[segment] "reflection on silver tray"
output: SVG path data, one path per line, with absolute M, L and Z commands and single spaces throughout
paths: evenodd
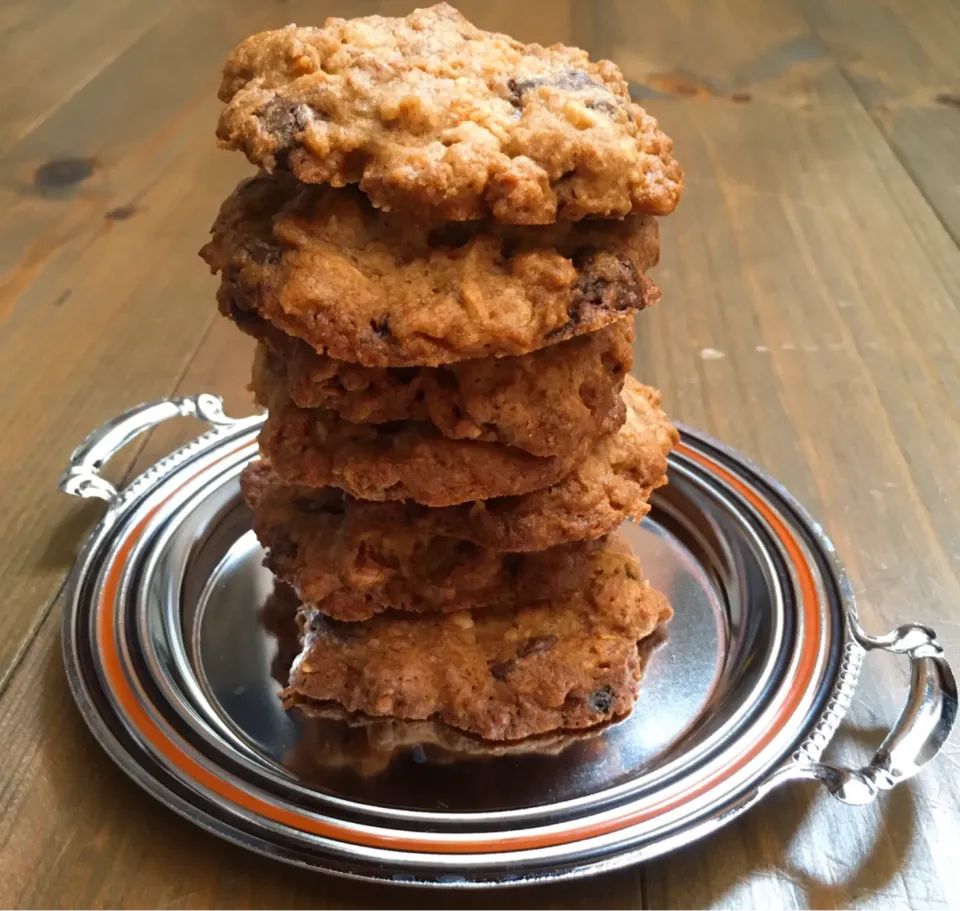
M 64 619 L 64 658 L 74 695 L 93 733 L 124 770 L 165 804 L 228 839 L 275 857 L 341 874 L 396 882 L 469 886 L 581 875 L 648 858 L 705 835 L 784 782 L 801 778 L 821 780 L 843 801 L 864 802 L 914 772 L 942 746 L 956 716 L 956 684 L 931 631 L 916 625 L 873 639 L 859 629 L 850 592 L 828 539 L 783 489 L 736 454 L 689 430 L 671 459 L 670 486 L 657 495 L 648 521 L 624 529 L 651 580 L 675 606 L 668 646 L 652 655 L 635 711 L 620 722 L 530 754 L 484 755 L 465 748 L 473 738 L 436 729 L 403 729 L 388 723 L 317 719 L 285 711 L 277 695 L 291 648 L 264 630 L 262 608 L 274 589 L 238 491 L 238 473 L 254 454 L 259 418 L 231 423 L 208 396 L 142 406 L 102 429 L 77 450 L 62 485 L 72 493 L 108 500 L 108 514 L 88 542 L 72 577 Z M 851 698 L 863 653 L 876 647 L 908 655 L 914 672 L 907 709 L 869 767 L 850 770 L 826 766 L 819 758 Z M 160 419 L 195 413 L 219 427 L 161 462 L 120 494 L 98 476 L 99 469 L 112 452 Z
M 433 719 L 415 721 L 350 713 L 334 703 L 305 703 L 292 706 L 299 731 L 298 739 L 281 763 L 303 783 L 341 793 L 351 790 L 350 778 L 369 779 L 361 783 L 353 781 L 353 788 L 362 787 L 365 798 L 377 803 L 396 798 L 412 788 L 429 792 L 423 795 L 409 794 L 400 798 L 407 806 L 432 800 L 444 804 L 443 795 L 484 788 L 483 777 L 504 780 L 501 768 L 492 777 L 476 767 L 478 763 L 521 757 L 509 777 L 520 790 L 545 774 L 560 775 L 554 760 L 569 748 L 595 741 L 564 760 L 572 769 L 583 763 L 602 761 L 607 742 L 601 735 L 610 727 L 609 723 L 578 731 L 560 731 L 512 742 L 489 742 Z M 289 669 L 300 648 L 296 615 L 300 603 L 293 589 L 278 582 L 259 612 L 265 631 L 276 640 L 276 653 L 271 663 L 271 674 L 280 686 L 286 686 Z M 667 641 L 666 628 L 660 628 L 638 645 L 644 668 L 654 651 Z M 458 766 L 432 775 L 410 773 L 409 764 Z M 555 768 L 547 769 L 541 759 L 548 758 Z

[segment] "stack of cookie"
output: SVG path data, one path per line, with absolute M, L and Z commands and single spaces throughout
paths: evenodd
M 569 47 L 528 45 L 479 30 L 445 3 L 400 19 L 373 17 L 257 34 L 234 49 L 224 71 L 219 139 L 263 169 L 225 201 L 202 256 L 220 276 L 219 309 L 258 340 L 252 390 L 269 412 L 260 437 L 261 459 L 245 470 L 241 484 L 270 568 L 300 596 L 303 646 L 285 692 L 290 705 L 335 704 L 366 715 L 438 720 L 489 739 L 512 740 L 557 729 L 582 729 L 630 711 L 640 673 L 639 643 L 671 614 L 615 531 L 625 519 L 643 517 L 651 491 L 665 482 L 666 458 L 677 435 L 659 407 L 659 394 L 630 378 L 634 313 L 658 300 L 658 290 L 645 273 L 659 257 L 657 222 L 677 203 L 683 180 L 669 141 L 630 96 L 617 67 Z

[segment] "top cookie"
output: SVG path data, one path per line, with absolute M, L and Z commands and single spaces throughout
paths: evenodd
M 477 29 L 450 5 L 442 3 L 401 18 L 328 19 L 323 28 L 290 26 L 252 36 L 235 48 L 225 64 L 219 98 L 227 104 L 216 131 L 222 146 L 243 151 L 250 161 L 270 171 L 288 167 L 300 181 L 338 186 L 357 182 L 376 207 L 388 210 L 425 212 L 446 220 L 489 218 L 516 224 L 547 224 L 559 219 L 577 220 L 589 216 L 620 217 L 631 213 L 670 214 L 682 191 L 682 169 L 673 157 L 672 142 L 641 107 L 631 102 L 626 81 L 611 61 L 591 62 L 585 51 L 557 44 L 548 48 Z

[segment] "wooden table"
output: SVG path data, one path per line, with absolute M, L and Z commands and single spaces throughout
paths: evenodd
M 250 344 L 214 311 L 214 282 L 196 255 L 220 201 L 250 166 L 213 146 L 218 68 L 231 45 L 251 32 L 293 21 L 312 25 L 327 14 L 406 13 L 413 3 L 240 0 L 9 0 L 0 11 L 0 397 L 0 576 L 8 581 L 0 619 L 0 903 L 13 906 L 308 907 L 495 905 L 602 907 L 944 907 L 960 893 L 960 775 L 956 742 L 925 774 L 863 810 L 844 807 L 815 786 L 790 786 L 707 841 L 645 866 L 585 883 L 499 894 L 448 896 L 362 886 L 286 868 L 207 836 L 146 797 L 95 747 L 71 701 L 59 660 L 59 593 L 77 550 L 101 509 L 59 495 L 55 483 L 72 447 L 93 427 L 139 401 L 204 390 L 224 394 L 230 414 L 246 413 Z M 664 389 L 670 413 L 742 450 L 783 481 L 819 517 L 847 563 L 868 629 L 883 631 L 908 618 L 933 624 L 954 660 L 960 655 L 960 7 L 947 0 L 675 0 L 671 2 L 464 0 L 460 7 L 478 24 L 544 43 L 572 41 L 615 61 L 673 138 L 688 175 L 684 203 L 663 225 L 662 306 L 640 318 L 636 373 Z M 863 763 L 899 712 L 907 685 L 903 664 L 872 658 L 837 753 Z M 115 461 L 113 478 L 129 477 L 196 429 L 166 427 Z

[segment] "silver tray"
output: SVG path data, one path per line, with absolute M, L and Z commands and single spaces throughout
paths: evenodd
M 70 579 L 63 620 L 63 653 L 70 685 L 84 718 L 105 750 L 127 774 L 166 805 L 221 837 L 282 860 L 351 877 L 408 884 L 462 886 L 527 883 L 609 870 L 655 856 L 709 834 L 788 781 L 813 778 L 846 803 L 863 804 L 913 774 L 939 751 L 956 720 L 956 683 L 932 630 L 912 623 L 877 638 L 859 628 L 853 596 L 831 544 L 817 524 L 783 488 L 738 454 L 687 428 L 670 464 L 670 485 L 655 496 L 653 512 L 641 525 L 624 527 L 654 585 L 666 593 L 676 610 L 664 647 L 651 654 L 638 705 L 628 718 L 591 735 L 558 737 L 499 751 L 439 726 L 394 725 L 359 727 L 342 720 L 308 719 L 283 711 L 276 671 L 289 650 L 282 592 L 275 592 L 239 493 L 238 472 L 254 456 L 261 417 L 229 420 L 216 397 L 202 395 L 139 406 L 92 434 L 75 452 L 60 484 L 65 493 L 105 500 L 109 508 L 86 544 Z M 826 764 L 820 757 L 852 700 L 863 655 L 877 649 L 905 655 L 913 669 L 906 708 L 868 766 L 855 769 Z M 155 465 L 120 492 L 98 475 L 110 455 L 158 422 L 177 416 L 198 416 L 215 428 Z

